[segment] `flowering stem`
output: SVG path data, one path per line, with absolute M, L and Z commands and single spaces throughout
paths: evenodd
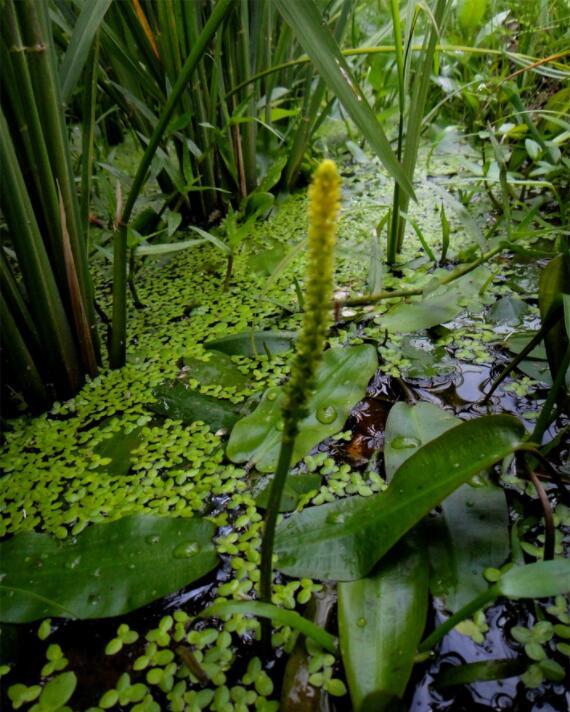
M 262 543 L 260 581 L 260 593 L 263 601 L 271 604 L 272 576 L 273 572 L 272 561 L 276 526 L 282 494 L 292 459 L 299 421 L 306 416 L 308 396 L 314 384 L 316 369 L 321 359 L 328 329 L 330 316 L 329 312 L 333 289 L 333 269 L 334 247 L 336 240 L 337 220 L 340 203 L 340 180 L 335 164 L 329 160 L 324 160 L 317 169 L 309 191 L 308 263 L 306 276 L 304 321 L 297 343 L 289 381 L 286 385 L 283 409 L 283 433 L 278 463 L 270 491 Z M 269 647 L 271 628 L 267 623 L 261 630 L 265 645 Z

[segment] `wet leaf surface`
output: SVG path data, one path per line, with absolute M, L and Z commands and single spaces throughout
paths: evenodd
M 310 576 L 320 579 L 352 580 L 366 575 L 374 565 L 399 539 L 431 510 L 463 483 L 509 454 L 519 446 L 526 432 L 519 421 L 509 416 L 486 416 L 459 425 L 423 446 L 399 468 L 387 490 L 383 493 L 366 498 L 352 497 L 332 503 L 306 509 L 292 515 L 278 526 L 276 538 L 277 569 L 294 576 Z
M 367 384 L 377 368 L 376 350 L 370 345 L 360 345 L 347 348 L 337 348 L 326 351 L 317 372 L 315 390 L 308 403 L 309 415 L 300 422 L 292 462 L 296 463 L 321 441 L 341 430 L 353 406 L 365 396 Z M 273 388 L 267 391 L 257 408 L 234 426 L 227 448 L 227 456 L 236 463 L 251 462 L 260 472 L 273 472 L 276 466 L 281 440 L 283 389 Z
M 203 394 L 188 388 L 182 383 L 178 382 L 173 384 L 165 384 L 156 388 L 154 392 L 157 401 L 148 406 L 157 414 L 189 424 L 196 421 L 201 421 L 209 425 L 212 430 L 216 431 L 221 428 L 230 430 L 240 417 L 240 412 L 230 401 Z
M 416 650 L 424 630 L 427 613 L 429 576 L 426 551 L 414 531 L 406 537 L 386 556 L 368 577 L 355 581 L 338 583 L 339 605 L 338 613 L 341 651 L 354 710 L 384 710 L 396 698 L 402 697 L 412 670 Z
M 205 575 L 215 567 L 218 561 L 212 540 L 216 529 L 211 522 L 197 518 L 175 518 L 134 515 L 106 524 L 91 526 L 78 536 L 76 543 L 69 541 L 61 542 L 47 535 L 30 532 L 21 533 L 0 544 L 0 608 L 2 622 L 21 623 L 51 616 L 87 619 L 117 616 L 138 608 L 156 599 L 178 590 Z

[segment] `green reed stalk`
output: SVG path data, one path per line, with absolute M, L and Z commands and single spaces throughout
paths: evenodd
M 126 299 L 127 277 L 127 227 L 137 199 L 146 181 L 151 163 L 175 110 L 178 101 L 185 90 L 188 82 L 217 30 L 231 8 L 233 0 L 218 0 L 204 28 L 193 47 L 181 70 L 177 80 L 160 115 L 139 165 L 124 207 L 119 228 L 115 233 L 114 244 L 113 279 L 113 307 L 110 358 L 111 367 L 116 368 L 124 366 L 126 351 Z
M 281 497 L 291 463 L 300 420 L 307 415 L 307 403 L 310 391 L 313 386 L 317 367 L 321 359 L 330 320 L 330 307 L 333 289 L 333 266 L 338 214 L 340 205 L 340 179 L 335 164 L 329 160 L 324 160 L 317 169 L 309 191 L 308 261 L 306 275 L 304 320 L 296 345 L 296 351 L 291 370 L 291 376 L 285 387 L 285 396 L 283 408 L 283 433 L 277 468 L 272 482 L 266 513 L 261 555 L 260 593 L 262 600 L 271 603 L 274 537 Z
M 402 95 L 409 70 L 404 71 L 405 63 L 398 62 L 398 49 L 396 53 L 398 71 L 400 106 L 400 120 L 398 144 L 398 151 L 402 152 L 402 140 L 404 141 L 403 166 L 407 179 L 412 182 L 416 166 L 422 127 L 422 123 L 438 37 L 442 29 L 448 0 L 438 0 L 433 15 L 433 22 L 424 42 L 421 65 L 418 69 L 411 86 L 405 129 L 402 111 Z M 391 265 L 396 264 L 397 256 L 402 248 L 406 224 L 406 220 L 402 213 L 408 213 L 410 197 L 401 191 L 400 187 L 396 182 L 394 190 L 392 217 L 387 247 L 387 262 Z M 411 29 L 408 44 L 411 49 Z

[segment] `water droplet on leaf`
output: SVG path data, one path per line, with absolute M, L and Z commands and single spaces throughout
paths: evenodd
M 390 446 L 394 449 L 399 450 L 413 448 L 417 448 L 420 444 L 419 440 L 415 438 L 400 435 L 395 438 L 390 442 Z
M 330 424 L 335 421 L 337 417 L 337 413 L 336 409 L 332 406 L 326 406 L 318 409 L 316 415 L 317 419 L 323 424 Z
M 195 542 L 186 542 L 180 544 L 174 549 L 173 553 L 173 557 L 179 559 L 189 558 L 200 551 L 200 545 Z

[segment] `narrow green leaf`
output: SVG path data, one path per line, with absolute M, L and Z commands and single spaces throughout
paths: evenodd
M 469 684 L 477 682 L 507 679 L 521 674 L 527 669 L 528 665 L 527 661 L 521 658 L 510 659 L 488 660 L 449 667 L 439 674 L 434 683 L 437 688 L 441 689 L 452 686 Z
M 52 615 L 85 619 L 122 615 L 181 588 L 211 571 L 218 563 L 212 539 L 215 532 L 215 524 L 198 518 L 175 518 L 134 515 L 106 524 L 89 527 L 74 540 L 59 541 L 44 534 L 25 532 L 0 543 L 0 621 L 22 624 Z
M 415 654 L 426 623 L 428 596 L 428 569 L 426 551 L 412 534 L 401 541 L 368 577 L 355 581 L 338 584 L 338 614 L 341 651 L 354 710 L 372 710 L 379 712 L 385 708 L 383 702 L 402 697 L 412 670 Z
M 323 23 L 322 18 L 314 0 L 273 0 L 279 11 L 295 33 L 299 42 L 303 47 L 329 88 L 342 104 L 373 149 L 387 170 L 409 196 L 414 197 L 412 184 L 392 150 L 384 132 L 356 81 L 333 36 Z
M 352 497 L 332 503 L 306 509 L 293 515 L 279 525 L 276 538 L 277 568 L 291 576 L 308 576 L 319 579 L 352 580 L 366 575 L 380 558 L 410 529 L 460 485 L 517 449 L 525 438 L 525 428 L 514 417 L 497 415 L 484 417 L 463 423 L 426 444 L 400 467 L 387 490 L 383 493 L 366 498 Z
M 86 64 L 93 41 L 101 23 L 107 11 L 111 4 L 111 0 L 92 0 L 83 5 L 72 34 L 70 42 L 62 61 L 59 74 L 63 103 L 67 104 Z
M 215 603 L 202 611 L 199 617 L 218 617 L 235 614 L 248 615 L 254 615 L 259 617 L 268 618 L 277 624 L 288 626 L 298 631 L 307 637 L 311 638 L 325 649 L 332 653 L 336 652 L 338 644 L 336 637 L 332 635 L 319 626 L 294 611 L 287 610 L 268 603 L 256 601 L 224 601 Z
M 299 423 L 299 432 L 296 438 L 292 461 L 293 466 L 322 440 L 340 431 L 353 406 L 364 397 L 368 383 L 377 368 L 377 357 L 375 349 L 367 344 L 352 347 L 330 349 L 324 353 L 323 360 L 317 371 L 314 392 L 307 405 L 309 415 Z M 227 455 L 234 462 L 251 462 L 262 472 L 275 472 L 280 449 L 282 434 L 280 429 L 282 421 L 283 389 L 273 388 L 268 391 L 256 409 L 235 425 L 227 447 Z
M 205 243 L 208 241 L 204 239 L 198 240 L 192 240 L 169 243 L 151 244 L 147 244 L 141 245 L 135 248 L 135 256 L 160 256 L 188 249 Z

